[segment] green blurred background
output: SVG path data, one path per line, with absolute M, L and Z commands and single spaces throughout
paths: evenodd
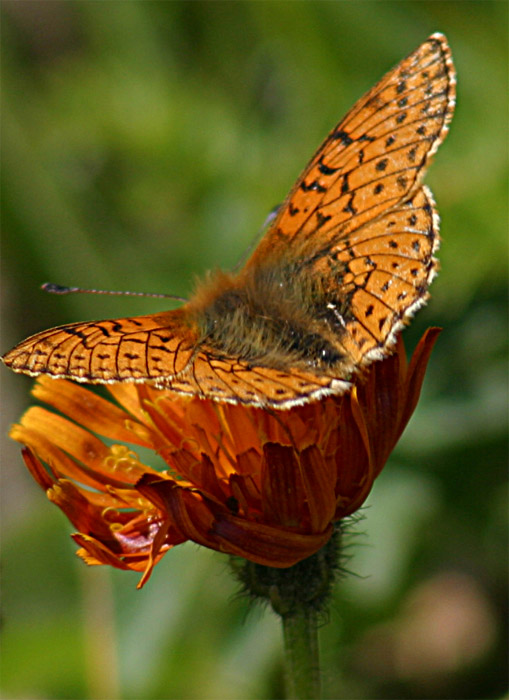
M 442 272 L 432 288 L 432 300 L 404 334 L 410 348 L 428 325 L 443 325 L 417 412 L 369 498 L 348 566 L 353 573 L 338 586 L 329 622 L 321 631 L 327 698 L 505 698 L 507 607 L 506 477 L 507 91 L 507 2 L 160 2 L 2 1 L 2 207 L 3 211 L 2 352 L 33 332 L 75 320 L 148 313 L 167 307 L 165 302 L 88 296 L 51 297 L 38 290 L 43 281 L 90 287 L 190 294 L 194 277 L 215 266 L 232 268 L 252 241 L 269 211 L 282 199 L 322 138 L 362 93 L 435 30 L 449 36 L 458 72 L 458 105 L 451 132 L 428 176 L 442 216 Z M 69 524 L 25 473 L 17 445 L 2 436 L 3 633 L 1 674 L 2 698 L 262 699 L 283 697 L 280 629 L 270 612 L 249 612 L 229 574 L 224 556 L 187 544 L 166 555 L 141 593 L 135 590 L 136 574 L 86 567 L 73 555 Z M 3 370 L 3 436 L 29 403 L 30 379 Z

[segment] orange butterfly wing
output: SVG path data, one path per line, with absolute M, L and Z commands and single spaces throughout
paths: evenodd
M 191 371 L 168 381 L 161 387 L 183 394 L 203 397 L 220 401 L 259 406 L 270 406 L 276 408 L 286 408 L 333 393 L 341 393 L 351 387 L 350 383 L 332 375 L 312 373 L 297 369 L 285 371 L 219 356 L 213 351 L 204 350 L 197 355 L 193 363 Z
M 162 377 L 172 376 L 184 371 L 194 357 L 197 338 L 192 328 L 186 324 L 183 309 L 138 317 L 92 322 L 76 323 L 55 328 L 37 334 L 25 340 L 4 356 L 3 361 L 15 371 L 35 376 L 45 372 L 56 378 L 69 378 L 85 382 L 106 383 L 118 381 L 156 381 Z
M 345 308 L 344 319 L 346 332 L 343 338 L 343 346 L 351 356 L 354 368 L 383 357 L 385 348 L 394 342 L 396 334 L 428 298 L 428 287 L 436 273 L 438 262 L 433 256 L 439 245 L 438 217 L 432 196 L 427 187 L 421 187 L 412 198 L 401 203 L 368 226 L 352 232 L 333 247 L 331 255 L 335 265 L 341 265 L 344 270 L 340 297 Z

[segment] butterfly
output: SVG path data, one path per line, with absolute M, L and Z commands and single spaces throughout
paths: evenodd
M 179 394 L 247 405 L 282 409 L 349 390 L 354 374 L 390 353 L 398 332 L 427 300 L 429 287 L 438 266 L 434 256 L 439 244 L 439 219 L 430 189 L 420 184 L 430 161 L 446 134 L 455 104 L 455 72 L 446 37 L 435 33 L 392 70 L 353 106 L 341 122 L 332 130 L 303 171 L 244 267 L 235 274 L 219 272 L 203 280 L 190 300 L 177 309 L 143 316 L 69 324 L 41 332 L 20 343 L 2 358 L 12 370 L 34 376 L 42 374 L 88 383 L 142 382 Z

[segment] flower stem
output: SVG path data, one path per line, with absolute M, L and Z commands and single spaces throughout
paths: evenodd
M 287 700 L 317 700 L 321 697 L 320 687 L 319 650 L 316 611 L 312 609 L 302 607 L 298 610 L 282 616 L 286 670 Z
M 308 558 L 286 569 L 270 567 L 239 559 L 231 561 L 233 571 L 240 582 L 253 601 L 269 603 L 274 611 L 282 620 L 285 652 L 285 660 L 287 684 L 287 700 L 320 700 L 320 675 L 318 633 L 318 627 L 326 617 L 333 584 L 340 569 L 342 527 L 338 524 L 329 540 L 323 548 Z

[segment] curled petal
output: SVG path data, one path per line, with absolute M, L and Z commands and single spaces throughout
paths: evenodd
M 137 485 L 137 489 L 150 501 L 169 518 L 172 527 L 186 539 L 190 539 L 205 546 L 213 546 L 213 539 L 208 536 L 213 523 L 213 516 L 201 497 L 197 493 L 181 487 L 171 479 L 163 479 L 146 474 Z
M 243 557 L 257 563 L 278 568 L 284 568 L 292 565 L 318 551 L 328 540 L 333 532 L 331 524 L 323 533 L 311 535 L 303 535 L 291 530 L 286 530 L 279 527 L 273 527 L 260 523 L 243 520 L 234 516 L 224 515 L 214 524 L 214 533 L 218 539 L 219 548 L 223 551 Z
M 438 338 L 441 332 L 440 328 L 433 327 L 428 329 L 420 340 L 414 352 L 408 369 L 405 386 L 405 399 L 400 426 L 399 438 L 407 424 L 415 409 L 419 398 L 427 366 L 431 353 Z

